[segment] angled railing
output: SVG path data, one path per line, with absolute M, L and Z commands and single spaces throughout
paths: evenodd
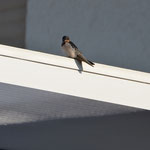
M 118 104 L 140 108 L 150 110 L 150 74 L 142 72 L 125 69 L 100 64 L 96 63 L 94 67 L 92 67 L 84 63 L 82 68 L 80 64 L 72 59 L 64 57 L 32 51 L 25 49 L 18 48 L 2 45 L 0 45 L 0 67 L 1 71 L 0 76 L 0 82 L 38 89 L 60 93 L 96 100 L 108 102 Z

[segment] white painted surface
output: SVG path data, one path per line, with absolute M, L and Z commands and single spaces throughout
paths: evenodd
M 150 75 L 147 73 L 137 72 L 129 70 L 97 64 L 96 64 L 94 68 L 84 64 L 84 71 L 81 73 L 78 72 L 75 62 L 71 59 L 66 58 L 58 56 L 45 54 L 6 46 L 0 45 L 0 67 L 1 69 L 0 82 L 6 83 L 39 89 L 60 93 L 82 97 L 97 100 L 130 106 L 146 109 L 150 109 L 150 81 L 149 83 Z M 16 57 L 16 59 L 12 58 L 6 56 Z M 138 81 L 128 81 L 133 79 Z M 125 79 L 119 79 L 120 76 Z M 20 59 L 27 59 L 26 61 Z M 109 77 L 113 75 L 115 77 Z M 35 61 L 37 62 L 30 62 Z M 45 63 L 47 64 L 40 64 Z M 104 74 L 106 75 L 99 75 Z M 144 83 L 141 82 L 148 82 Z
M 36 62 L 43 63 L 51 65 L 59 66 L 77 70 L 79 69 L 77 65 L 73 59 L 68 58 L 55 55 L 38 52 L 32 51 L 25 49 L 21 49 L 19 48 L 2 45 L 0 45 L 0 55 L 8 56 L 16 58 L 23 59 Z M 129 80 L 134 80 L 138 82 L 144 82 L 150 84 L 150 74 L 148 73 L 141 72 L 137 71 L 115 67 L 110 66 L 96 63 L 97 64 L 93 67 L 90 66 L 85 63 L 83 63 L 83 70 L 87 72 L 92 72 L 90 73 L 98 74 L 120 78 L 126 79 Z

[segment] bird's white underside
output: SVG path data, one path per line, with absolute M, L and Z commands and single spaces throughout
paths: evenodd
M 62 48 L 67 56 L 72 58 L 76 58 L 76 56 L 75 49 L 71 47 L 72 46 L 68 43 L 65 43 L 62 47 Z

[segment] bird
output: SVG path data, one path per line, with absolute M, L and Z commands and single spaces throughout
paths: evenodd
M 75 44 L 70 40 L 69 36 L 63 36 L 62 38 L 62 42 L 61 46 L 62 48 L 65 52 L 68 57 L 73 58 L 77 60 L 81 63 L 82 63 L 82 61 L 87 63 L 88 64 L 93 67 L 95 64 L 87 59 L 85 57 L 79 50 Z
M 75 44 L 70 40 L 69 36 L 63 36 L 62 38 L 62 42 L 61 46 L 62 48 L 65 52 L 68 57 L 73 58 L 77 60 L 81 63 L 83 61 L 87 63 L 88 64 L 93 67 L 95 64 L 89 60 L 85 58 L 85 57 L 79 50 Z

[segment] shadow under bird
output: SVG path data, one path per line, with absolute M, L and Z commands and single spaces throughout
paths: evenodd
M 70 42 L 70 38 L 67 36 L 63 36 L 62 38 L 62 42 L 61 46 L 62 48 L 65 52 L 68 57 L 73 58 L 77 60 L 81 63 L 83 61 L 92 66 L 96 65 L 95 64 L 84 57 L 84 56 L 79 50 L 75 44 L 71 41 Z

